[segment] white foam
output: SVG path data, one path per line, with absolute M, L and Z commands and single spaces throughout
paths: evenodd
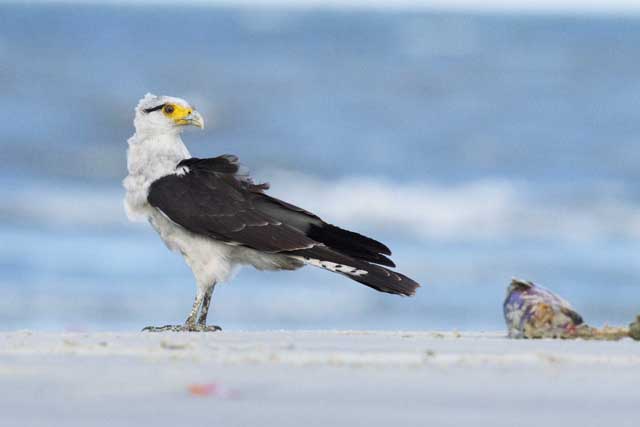
M 458 240 L 526 238 L 557 240 L 597 240 L 611 238 L 640 238 L 640 207 L 621 195 L 620 186 L 606 183 L 599 186 L 599 193 L 586 200 L 538 195 L 528 184 L 501 180 L 481 180 L 458 185 L 440 185 L 422 182 L 394 183 L 385 179 L 362 177 L 340 179 L 333 182 L 290 172 L 271 172 L 263 176 L 271 176 L 272 194 L 321 215 L 325 220 L 362 231 L 385 229 L 424 239 Z
M 52 226 L 118 226 L 127 226 L 127 220 L 124 210 L 122 200 L 124 196 L 124 190 L 113 186 L 96 187 L 39 181 L 22 184 L 18 186 L 7 185 L 0 189 L 0 217 L 10 221 L 14 220 L 21 223 L 28 223 Z
M 605 239 L 640 239 L 640 204 L 620 184 L 602 183 L 587 194 L 579 197 L 566 190 L 551 194 L 548 188 L 535 187 L 527 183 L 495 179 L 473 181 L 455 185 L 446 185 L 429 182 L 393 182 L 387 179 L 370 177 L 327 179 L 285 171 L 272 171 L 257 174 L 258 179 L 270 181 L 272 185 L 269 194 L 314 212 L 329 222 L 364 233 L 378 235 L 386 231 L 411 239 L 424 240 L 436 239 L 458 241 L 497 239 L 543 239 L 553 241 L 599 241 Z M 16 188 L 6 187 L 0 189 L 0 216 L 4 221 L 68 227 L 135 227 L 128 224 L 122 208 L 123 190 L 116 186 L 98 189 L 88 186 L 61 185 L 49 182 L 36 182 Z

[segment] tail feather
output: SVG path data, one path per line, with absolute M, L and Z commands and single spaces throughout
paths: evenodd
M 354 258 L 395 268 L 395 264 L 386 255 L 391 255 L 390 249 L 384 244 L 373 239 L 351 231 L 340 228 L 330 224 L 324 223 L 321 225 L 311 225 L 306 235 L 316 241 L 322 243 L 336 251 Z
M 408 277 L 400 273 L 392 271 L 384 267 L 351 257 L 333 250 L 325 246 L 317 246 L 313 248 L 291 252 L 290 255 L 294 256 L 307 264 L 319 267 L 334 272 L 341 274 L 349 278 L 381 292 L 410 296 L 414 295 L 416 290 L 420 285 L 416 282 Z

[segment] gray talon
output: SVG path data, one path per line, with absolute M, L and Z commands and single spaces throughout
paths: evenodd
M 213 332 L 222 331 L 222 328 L 216 325 L 210 325 L 206 326 L 199 326 L 201 332 Z
M 186 325 L 176 325 L 154 326 L 149 326 L 142 329 L 142 332 L 215 332 L 223 330 L 219 326 L 213 325 Z
M 204 291 L 197 294 L 191 311 L 184 324 L 180 325 L 150 326 L 143 328 L 141 332 L 214 332 L 223 330 L 219 326 L 213 325 L 207 326 L 206 324 L 208 312 L 215 283 L 214 283 Z

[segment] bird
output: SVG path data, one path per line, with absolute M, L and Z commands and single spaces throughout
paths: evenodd
M 215 286 L 229 280 L 236 269 L 242 266 L 252 266 L 259 270 L 294 270 L 309 265 L 339 274 L 381 292 L 406 296 L 413 296 L 420 284 L 404 275 L 387 267 L 395 267 L 389 248 L 379 241 L 325 222 L 318 215 L 267 194 L 268 184 L 255 183 L 237 156 L 226 154 L 211 158 L 196 158 L 191 156 L 181 137 L 183 130 L 191 126 L 204 129 L 204 117 L 184 99 L 147 93 L 136 105 L 134 122 L 135 132 L 128 140 L 127 159 L 128 174 L 122 183 L 125 189 L 124 207 L 130 221 L 148 221 L 169 249 L 181 254 L 193 273 L 196 284 L 195 300 L 184 324 L 146 327 L 142 331 L 211 332 L 221 330 L 219 326 L 207 325 L 207 317 Z

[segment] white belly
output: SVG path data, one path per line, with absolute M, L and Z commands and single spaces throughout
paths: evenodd
M 194 234 L 177 225 L 164 216 L 160 211 L 153 209 L 149 221 L 169 249 L 181 253 L 194 274 L 198 287 L 204 289 L 214 283 L 226 282 L 232 275 L 238 263 L 234 256 L 235 248 L 227 244 Z
M 228 281 L 240 265 L 250 265 L 261 270 L 290 270 L 298 268 L 304 265 L 300 261 L 283 255 L 265 253 L 248 248 L 229 244 L 192 233 L 173 222 L 156 209 L 152 208 L 153 212 L 148 220 L 158 233 L 169 249 L 181 253 L 192 270 L 199 288 L 204 289 L 214 283 L 220 283 Z

